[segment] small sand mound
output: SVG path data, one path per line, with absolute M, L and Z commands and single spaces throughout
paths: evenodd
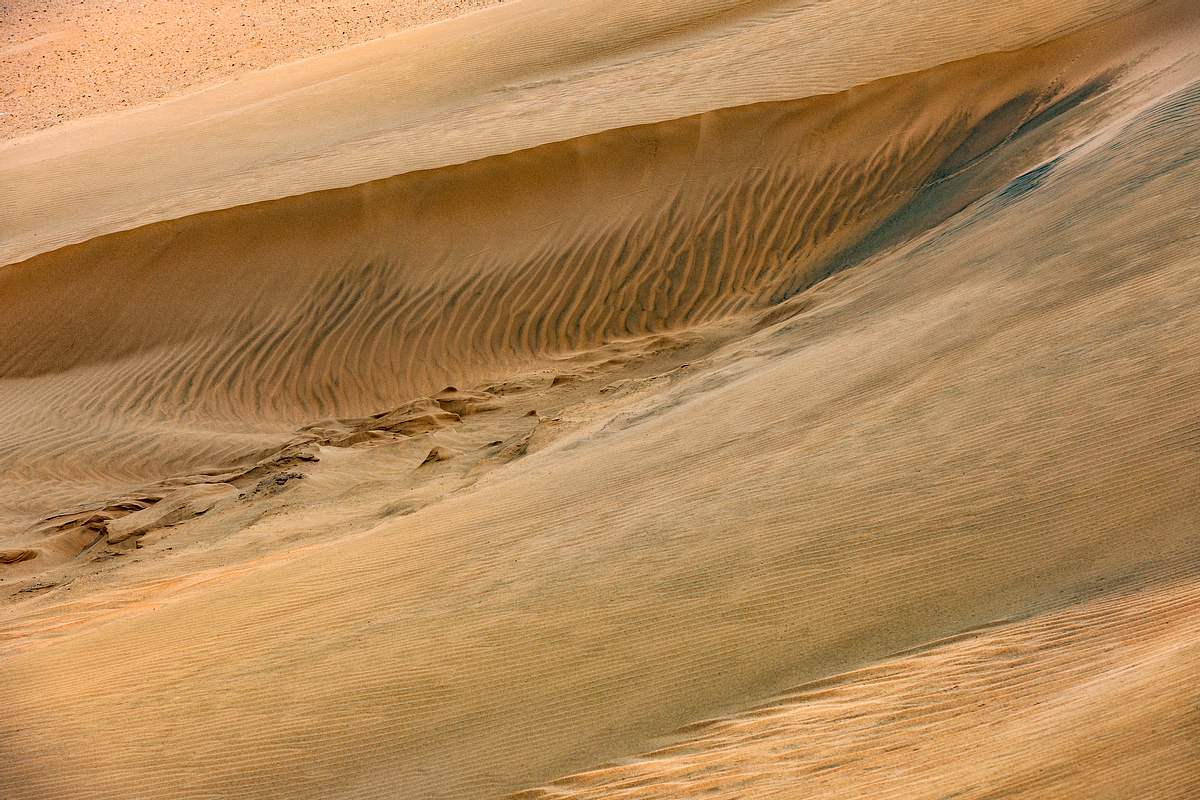
M 172 525 L 204 513 L 223 501 L 238 497 L 238 489 L 230 484 L 217 483 L 213 484 L 199 484 L 178 489 L 148 508 L 132 513 L 108 523 L 106 540 L 110 544 L 117 544 L 145 534 L 155 529 Z

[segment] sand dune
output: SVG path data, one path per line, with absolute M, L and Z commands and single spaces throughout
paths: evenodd
M 68 124 L 0 146 L 0 183 L 11 188 L 0 199 L 0 263 L 21 260 L 41 252 L 118 230 L 242 204 L 354 184 L 416 170 L 440 167 L 631 125 L 669 120 L 725 107 L 823 94 L 989 52 L 1021 48 L 1146 5 L 1146 0 L 1068 0 L 1049 9 L 1035 0 L 994 8 L 967 0 L 940 3 L 783 0 L 706 0 L 668 9 L 650 0 L 559 2 L 555 0 L 521 0 L 443 24 L 419 28 L 290 66 L 261 72 L 165 104 Z
M 1192 797 L 1200 787 L 1194 716 L 1200 478 L 1197 228 L 1200 217 L 1200 14 L 1188 3 L 1063 3 L 1035 15 L 1022 5 L 876 3 L 561 4 L 523 0 L 132 112 L 70 124 L 8 143 L 0 327 L 0 783 L 6 797 Z
M 1048 123 L 1104 88 L 1118 66 L 1137 54 L 1109 49 L 1116 36 L 1085 32 L 1033 50 L 986 56 L 813 99 L 737 107 L 657 124 L 617 130 L 439 170 L 418 172 L 360 186 L 194 216 L 102 237 L 9 267 L 0 277 L 11 303 L 0 330 L 8 345 L 0 370 L 25 382 L 3 410 L 8 420 L 6 482 L 35 516 L 89 499 L 97 492 L 122 493 L 157 478 L 262 455 L 262 449 L 317 416 L 366 414 L 451 383 L 480 381 L 498 370 L 531 365 L 539 357 L 713 320 L 780 301 L 868 251 L 956 212 L 1003 175 L 1017 174 L 1055 144 Z M 62 309 L 83 304 L 89 312 L 68 326 L 55 325 Z
M 592 770 L 519 795 L 526 798 L 630 798 L 830 796 L 1099 797 L 1193 796 L 1200 788 L 1195 742 L 1184 735 L 1160 736 L 1158 729 L 1186 730 L 1197 690 L 1190 677 L 1196 657 L 1196 585 L 1186 583 L 1082 603 L 1069 609 L 973 631 L 969 635 L 932 644 L 926 649 L 810 684 L 735 718 L 702 722 L 685 733 L 686 739 L 631 763 Z M 979 747 L 980 731 L 986 731 L 991 747 Z

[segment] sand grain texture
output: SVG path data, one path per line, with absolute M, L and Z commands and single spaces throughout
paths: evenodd
M 875 2 L 557 3 L 519 0 L 144 107 L 49 128 L 3 145 L 0 289 L 0 786 L 5 797 L 664 798 L 1192 798 L 1200 789 L 1196 676 L 1200 566 L 1200 227 L 1200 13 L 1188 2 L 1066 2 L 1053 5 Z

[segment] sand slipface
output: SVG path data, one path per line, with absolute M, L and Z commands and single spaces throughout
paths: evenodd
M 1200 789 L 1194 714 L 1200 523 L 1200 276 L 1194 232 L 1200 222 L 1200 13 L 1192 3 L 1079 0 L 1055 4 L 705 2 L 688 4 L 522 0 L 260 72 L 247 71 L 385 30 L 369 2 L 342 35 L 300 18 L 237 34 L 219 4 L 199 52 L 127 97 L 105 93 L 68 105 L 80 119 L 0 143 L 0 527 L 0 792 L 5 798 L 336 797 L 340 798 L 1195 797 Z M 45 81 L 77 75 L 96 59 L 51 30 L 86 3 L 28 20 L 2 51 L 7 74 L 24 76 L 36 48 L 64 56 Z M 254 34 L 275 43 L 252 59 L 212 67 Z M 415 22 L 451 11 L 430 4 L 396 12 Z M 237 80 L 155 103 L 210 76 Z M 48 95 L 35 85 L 15 100 L 34 110 Z M 195 26 L 149 40 L 199 41 Z M 174 12 L 157 2 L 144 21 Z

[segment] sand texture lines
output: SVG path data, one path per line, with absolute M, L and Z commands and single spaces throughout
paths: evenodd
M 670 798 L 1194 798 L 1200 787 L 1200 55 L 1200 11 L 1190 2 L 696 2 L 518 0 L 347 48 L 316 35 L 229 82 L 120 110 L 102 95 L 68 121 L 0 142 L 0 537 L 0 796 L 7 798 L 477 798 L 666 800 Z M 207 68 L 198 60 L 179 72 L 178 92 Z M 356 31 L 382 33 L 367 2 Z

